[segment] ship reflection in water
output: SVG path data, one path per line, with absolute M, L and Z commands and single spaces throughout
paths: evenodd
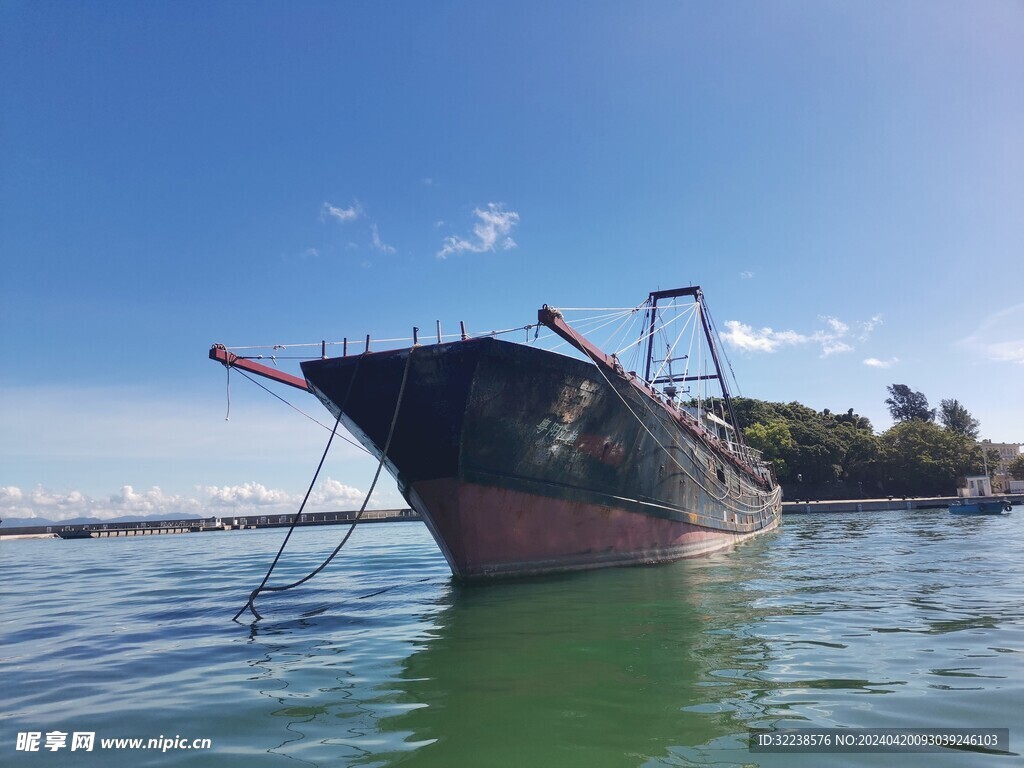
M 436 638 L 405 661 L 398 683 L 401 699 L 417 707 L 380 723 L 381 730 L 407 733 L 411 741 L 422 744 L 415 763 L 422 765 L 580 765 L 637 764 L 684 749 L 679 745 L 704 745 L 738 730 L 729 704 L 719 703 L 740 688 L 755 685 L 765 651 L 757 641 L 732 628 L 755 621 L 746 598 L 731 605 L 711 605 L 707 582 L 716 578 L 714 564 L 706 560 L 654 568 L 607 571 L 583 576 L 459 589 L 438 622 Z
M 633 766 L 646 765 L 809 766 L 822 764 L 821 754 L 753 754 L 747 749 L 750 730 L 787 727 L 1006 728 L 1024 693 L 1019 661 L 1024 621 L 1024 588 L 1018 554 L 1024 533 L 1012 515 L 970 521 L 940 511 L 795 518 L 776 533 L 747 542 L 730 552 L 645 568 L 627 568 L 464 586 L 448 579 L 445 561 L 428 549 L 425 530 L 389 525 L 388 540 L 351 552 L 338 579 L 269 609 L 281 616 L 305 617 L 259 623 L 248 651 L 264 704 L 256 714 L 264 751 L 316 765 L 515 766 Z M 900 754 L 902 767 L 932 765 L 934 754 Z M 394 537 L 401 528 L 410 540 L 396 555 Z M 860 765 L 856 755 L 846 755 L 847 765 Z
M 401 762 L 430 766 L 579 766 L 634 765 L 682 756 L 706 761 L 712 749 L 721 758 L 723 737 L 733 735 L 736 749 L 746 752 L 746 724 L 754 711 L 767 651 L 763 643 L 744 629 L 757 622 L 751 592 L 738 582 L 734 552 L 646 568 L 627 568 L 472 585 L 431 577 L 424 583 L 400 584 L 362 604 L 345 600 L 326 611 L 311 610 L 301 619 L 253 624 L 251 642 L 264 646 L 265 656 L 252 662 L 263 694 L 274 701 L 273 719 L 284 718 L 288 725 L 269 729 L 281 736 L 269 751 L 321 765 L 389 765 Z M 760 540 L 740 548 L 763 547 Z

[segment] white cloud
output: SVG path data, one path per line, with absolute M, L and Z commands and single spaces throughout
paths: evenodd
M 381 253 L 390 254 L 396 253 L 395 247 L 382 241 L 377 223 L 367 216 L 361 204 L 357 200 L 348 208 L 339 208 L 328 202 L 323 203 L 320 216 L 321 221 L 326 221 L 329 217 L 343 223 L 348 223 L 361 218 L 368 220 L 372 247 Z M 359 250 L 359 244 L 349 240 L 346 245 L 347 250 Z
M 202 514 L 203 506 L 201 500 L 167 493 L 155 486 L 147 491 L 137 491 L 130 485 L 125 485 L 116 493 L 104 498 L 93 498 L 77 490 L 58 492 L 39 486 L 28 492 L 14 486 L 0 488 L 0 517 L 42 517 L 54 520 L 64 520 L 79 517 L 92 517 L 107 519 L 133 515 L 161 515 L 171 518 L 185 514 Z
M 517 212 L 505 210 L 504 205 L 499 203 L 489 203 L 486 210 L 474 209 L 473 213 L 478 219 L 473 229 L 473 239 L 468 239 L 457 236 L 448 236 L 443 242 L 441 250 L 437 252 L 437 257 L 443 259 L 450 255 L 464 252 L 481 253 L 487 251 L 494 251 L 498 247 L 505 251 L 517 247 L 510 235 L 512 230 L 519 221 L 520 216 Z
M 353 221 L 359 218 L 362 213 L 362 206 L 356 201 L 353 205 L 348 208 L 340 208 L 335 206 L 328 202 L 324 202 L 320 214 L 321 221 L 325 221 L 329 217 L 333 218 L 343 223 Z
M 355 487 L 327 478 L 320 485 L 316 492 L 311 495 L 311 500 L 318 504 L 343 509 L 358 508 L 362 503 L 365 496 L 365 492 Z
M 373 246 L 379 251 L 389 254 L 394 254 L 397 250 L 392 246 L 386 244 L 381 241 L 377 225 L 378 224 L 374 223 L 371 226 L 372 238 Z
M 1006 362 L 1024 365 L 1024 302 L 996 312 L 985 318 L 975 332 L 956 343 L 958 346 L 972 351 L 993 362 Z
M 725 322 L 727 331 L 723 335 L 723 339 L 731 346 L 740 350 L 754 352 L 773 353 L 784 347 L 801 345 L 813 343 L 819 345 L 822 357 L 851 352 L 854 348 L 854 338 L 849 324 L 833 316 L 820 316 L 819 320 L 826 326 L 809 334 L 801 333 L 793 330 L 777 331 L 769 327 L 755 329 L 751 326 L 734 320 Z M 880 315 L 868 322 L 858 324 L 862 330 L 866 328 L 868 332 L 880 322 Z M 856 338 L 863 340 L 867 338 L 865 332 Z
M 827 357 L 833 354 L 844 353 L 853 351 L 854 347 L 845 342 L 833 337 L 824 337 L 814 339 L 821 342 L 822 357 Z
M 849 329 L 848 325 L 834 317 L 828 316 L 824 316 L 820 318 L 831 328 L 833 333 L 838 336 L 842 336 L 846 334 Z
M 1024 365 L 1024 338 L 1019 340 L 1004 342 L 992 342 L 987 345 L 986 351 L 990 359 L 997 362 L 1012 362 Z
M 881 360 L 877 358 L 871 357 L 863 360 L 863 364 L 867 366 L 882 369 L 887 369 L 898 363 L 898 358 L 893 357 L 888 360 Z
M 867 321 L 863 321 L 859 323 L 860 331 L 858 338 L 861 341 L 866 341 L 877 326 L 882 324 L 882 314 L 877 314 Z
M 751 279 L 754 277 L 754 273 L 751 271 L 742 271 L 739 275 L 741 279 Z
M 197 489 L 204 495 L 206 508 L 229 508 L 238 514 L 240 510 L 251 509 L 254 513 L 268 509 L 283 512 L 297 509 L 304 494 L 291 494 L 283 490 L 266 488 L 262 483 L 251 482 L 228 486 L 208 486 Z M 308 503 L 314 507 L 326 505 L 335 508 L 349 508 L 360 505 L 366 493 L 357 488 L 326 477 L 310 495 Z
M 246 506 L 250 507 L 277 506 L 290 503 L 293 498 L 284 491 L 268 489 L 259 483 L 250 482 L 244 484 L 229 486 L 208 486 L 201 488 L 210 504 L 217 506 L 228 506 L 233 507 Z
M 267 488 L 257 481 L 229 486 L 210 486 L 198 488 L 198 496 L 169 494 L 155 486 L 145 491 L 137 491 L 130 485 L 123 486 L 120 491 L 105 497 L 95 498 L 76 490 L 57 492 L 39 486 L 27 492 L 15 486 L 0 487 L 0 518 L 27 518 L 40 517 L 58 521 L 81 517 L 110 519 L 127 516 L 145 516 L 158 515 L 170 519 L 185 515 L 206 517 L 226 514 L 295 513 L 305 494 Z M 332 511 L 358 509 L 366 493 L 357 488 L 326 477 L 310 495 L 307 509 Z
M 725 323 L 727 330 L 723 335 L 724 340 L 735 348 L 746 351 L 766 352 L 771 353 L 783 346 L 789 346 L 805 343 L 810 339 L 793 331 L 784 331 L 778 332 L 769 327 L 756 330 L 751 326 L 737 321 L 730 320 Z

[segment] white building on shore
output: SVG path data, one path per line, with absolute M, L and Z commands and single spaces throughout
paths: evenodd
M 1005 493 L 1010 491 L 1010 483 L 1012 479 L 1008 473 L 1008 465 L 1021 454 L 1022 443 L 996 443 L 986 439 L 976 443 L 984 452 L 997 451 L 999 455 L 999 462 L 997 467 L 989 466 L 989 472 L 993 474 L 991 492 L 996 493 Z

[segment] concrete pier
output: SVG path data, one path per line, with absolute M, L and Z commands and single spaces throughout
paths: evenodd
M 980 498 L 964 499 L 955 496 L 951 497 L 930 497 L 906 498 L 900 497 L 852 500 L 811 501 L 805 500 L 786 502 L 782 504 L 783 515 L 794 514 L 859 512 L 894 510 L 944 509 L 961 501 L 970 500 L 976 501 Z M 1024 504 L 1024 495 L 1019 494 L 994 497 L 984 497 L 988 500 L 1001 500 L 1016 506 Z
M 293 513 L 280 515 L 257 515 L 180 519 L 175 520 L 80 524 L 19 527 L 13 528 L 0 527 L 0 539 L 41 538 L 83 539 L 192 533 L 286 527 L 290 526 L 294 517 Z M 356 522 L 357 511 L 346 511 L 303 513 L 295 527 L 334 525 Z M 420 516 L 410 509 L 390 509 L 386 510 L 366 510 L 358 520 L 359 524 L 420 520 Z

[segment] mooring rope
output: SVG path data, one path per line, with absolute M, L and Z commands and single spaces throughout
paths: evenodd
M 294 517 L 290 528 L 276 556 L 260 586 L 251 593 L 248 602 L 232 619 L 236 621 L 247 609 L 251 611 L 257 620 L 262 619 L 254 604 L 256 597 L 263 592 L 278 592 L 292 589 L 310 580 L 327 566 L 336 556 L 348 541 L 365 510 L 377 483 L 389 450 L 404 395 L 414 347 L 409 350 L 396 403 L 387 438 L 374 476 L 369 489 L 357 514 L 342 540 L 328 557 L 315 569 L 299 580 L 287 585 L 267 587 L 266 584 L 278 562 L 292 533 L 296 526 L 324 463 L 354 384 L 362 357 L 360 357 L 341 406 L 332 433 L 305 497 Z

